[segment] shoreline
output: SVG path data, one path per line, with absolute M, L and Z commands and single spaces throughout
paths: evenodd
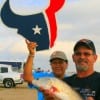
M 27 88 L 27 84 L 25 82 L 24 84 L 18 85 L 14 88 L 5 88 L 2 86 L 0 86 L 0 100 L 30 100 L 28 99 L 33 100 L 37 100 L 37 91 L 35 89 L 31 89 Z

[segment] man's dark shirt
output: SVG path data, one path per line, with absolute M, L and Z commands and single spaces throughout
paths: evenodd
M 78 78 L 76 74 L 73 75 L 69 77 L 64 78 L 64 81 L 67 83 L 77 91 L 81 94 L 84 99 L 85 100 L 86 100 L 87 97 L 93 97 L 94 99 L 95 100 L 100 100 L 100 73 L 98 72 L 94 72 L 93 74 L 87 77 L 83 78 Z

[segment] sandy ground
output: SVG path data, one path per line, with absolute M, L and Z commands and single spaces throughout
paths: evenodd
M 18 85 L 14 88 L 10 88 L 10 89 L 5 88 L 2 86 L 0 86 L 0 100 L 37 100 L 37 94 L 36 90 L 32 89 L 32 90 L 27 88 L 27 84 L 25 82 L 24 84 Z

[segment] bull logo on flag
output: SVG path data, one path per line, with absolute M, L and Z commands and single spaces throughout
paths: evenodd
M 66 0 L 50 0 L 50 3 L 48 8 L 47 8 L 42 12 L 37 14 L 29 15 L 24 15 L 26 16 L 19 15 L 13 12 L 11 9 L 10 5 L 9 0 L 6 0 L 6 1 L 3 6 L 1 10 L 1 18 L 4 24 L 8 26 L 9 27 L 13 28 L 17 28 L 18 30 L 18 34 L 22 35 L 24 37 L 30 41 L 37 42 L 38 45 L 37 50 L 37 51 L 39 50 L 43 50 L 51 48 L 54 46 L 54 42 L 55 42 L 57 35 L 57 25 L 56 21 L 55 14 L 63 5 L 65 1 Z

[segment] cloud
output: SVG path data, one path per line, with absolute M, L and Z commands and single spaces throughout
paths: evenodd
M 58 25 L 58 30 L 63 30 L 61 31 L 65 30 L 69 30 L 73 29 L 73 25 L 71 24 L 66 24 L 68 23 L 64 24 L 66 23 L 62 23 Z
M 100 0 L 67 0 L 62 9 L 56 14 L 58 30 L 57 31 L 57 38 L 55 44 L 55 45 L 52 49 L 39 52 L 36 53 L 35 62 L 36 66 L 48 68 L 49 64 L 49 57 L 52 52 L 56 50 L 60 50 L 64 51 L 67 55 L 69 60 L 69 66 L 72 66 L 68 69 L 73 70 L 75 70 L 73 66 L 74 66 L 71 56 L 73 52 L 73 47 L 75 42 L 80 39 L 83 38 L 88 38 L 94 41 L 94 42 L 96 46 L 98 56 L 98 60 L 97 60 L 95 69 L 99 71 L 100 71 L 100 68 L 97 66 L 100 66 L 100 43 L 100 27 L 99 29 L 100 23 L 100 5 Z M 6 59 L 14 60 L 18 59 L 22 61 L 25 60 L 28 54 L 28 53 L 25 42 L 23 37 L 17 34 L 17 30 L 16 29 L 12 29 L 4 25 L 0 19 L 0 59 L 3 60 L 1 59 L 8 60 Z M 11 5 L 14 11 L 20 14 L 29 14 L 34 13 L 40 11 L 48 6 L 48 0 L 45 1 L 45 5 L 43 1 L 31 0 L 26 0 L 28 1 L 22 0 L 11 0 Z M 38 2 L 42 2 L 42 5 L 37 5 L 40 3 Z M 1 0 L 0 0 L 0 2 L 1 4 Z M 21 2 L 25 1 L 24 2 L 24 3 Z M 36 3 L 37 1 L 38 3 Z
M 24 55 L 27 51 L 27 47 L 25 43 L 25 40 L 23 39 L 21 39 L 20 42 L 17 42 L 13 43 L 13 44 L 10 50 L 11 52 L 16 54 L 17 53 L 24 53 Z
M 10 0 L 10 5 L 13 11 L 20 15 L 24 15 L 37 13 L 42 11 L 46 8 L 47 8 L 49 1 L 47 0 L 42 1 L 40 0 L 36 1 L 38 0 Z M 39 5 L 40 4 L 42 5 Z

